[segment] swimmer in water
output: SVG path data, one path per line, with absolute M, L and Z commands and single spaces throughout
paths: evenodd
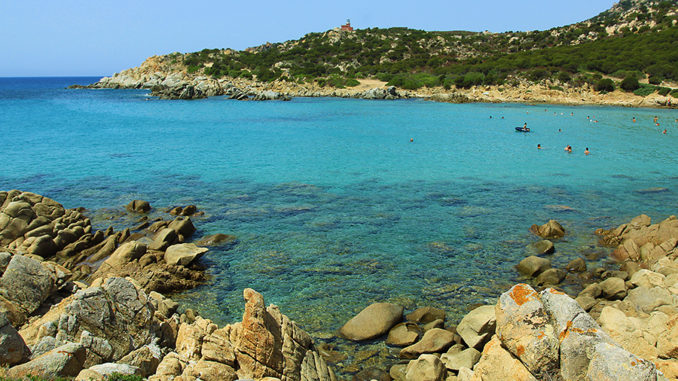
M 541 145 L 539 144 L 538 143 L 537 148 L 538 150 L 542 149 Z
M 665 134 L 667 134 L 667 129 L 664 129 L 662 133 Z
M 569 145 L 567 145 L 564 149 L 566 152 L 571 153 L 572 151 L 572 147 Z
M 584 152 L 585 155 L 589 155 L 590 151 L 589 153 L 589 150 L 587 146 Z
M 410 142 L 413 142 L 413 138 L 410 138 Z
M 632 120 L 635 124 L 636 121 L 636 119 L 634 116 Z

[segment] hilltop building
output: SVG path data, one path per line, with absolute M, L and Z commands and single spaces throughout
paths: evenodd
M 350 23 L 350 19 L 347 19 L 347 20 L 346 24 L 342 25 L 341 25 L 340 29 L 343 31 L 352 31 L 354 30 Z

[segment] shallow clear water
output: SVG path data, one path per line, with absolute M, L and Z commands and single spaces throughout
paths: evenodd
M 95 78 L 45 78 L 41 79 L 0 79 L 0 163 L 0 189 L 23 189 L 46 195 L 69 207 L 86 206 L 101 229 L 107 226 L 106 214 L 139 197 L 160 208 L 195 203 L 207 216 L 197 219 L 198 236 L 220 232 L 238 235 L 239 243 L 230 251 L 214 249 L 204 258 L 214 279 L 209 284 L 181 295 L 182 300 L 221 324 L 241 318 L 243 287 L 253 287 L 314 335 L 324 336 L 333 332 L 357 311 L 373 301 L 392 301 L 412 308 L 429 304 L 447 309 L 453 322 L 470 304 L 487 302 L 519 277 L 513 267 L 525 254 L 525 245 L 537 240 L 527 230 L 531 224 L 557 218 L 571 234 L 556 244 L 555 265 L 563 265 L 580 254 L 599 251 L 593 229 L 609 228 L 643 212 L 658 220 L 676 212 L 678 112 L 669 110 L 505 104 L 444 104 L 418 100 L 378 101 L 335 99 L 295 99 L 290 102 L 241 102 L 217 98 L 195 101 L 148 100 L 144 90 L 64 90 L 68 84 L 95 82 Z M 514 129 L 526 121 L 533 133 L 515 133 Z M 657 193 L 636 192 L 649 187 L 667 187 L 668 191 Z M 568 143 L 575 149 L 571 155 L 562 150 Z M 588 266 L 604 264 L 604 256 Z M 652 122 L 654 114 L 659 116 L 660 127 Z M 592 150 L 589 156 L 582 154 L 586 145 Z

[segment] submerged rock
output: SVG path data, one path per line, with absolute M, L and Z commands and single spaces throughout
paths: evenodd
M 547 259 L 535 256 L 529 256 L 520 261 L 516 268 L 520 273 L 530 277 L 537 276 L 551 267 L 551 261 Z
M 359 341 L 370 339 L 383 335 L 397 323 L 401 321 L 404 307 L 389 303 L 374 303 L 364 309 L 357 315 L 351 319 L 340 328 L 339 333 L 344 337 L 350 340 Z
M 536 255 L 544 255 L 554 253 L 555 249 L 553 242 L 546 240 L 542 240 L 528 245 L 528 249 Z
M 126 209 L 131 212 L 142 213 L 146 213 L 150 211 L 151 209 L 150 203 L 148 201 L 140 200 L 133 200 L 128 204 L 126 205 Z
M 565 235 L 565 231 L 563 227 L 557 221 L 553 220 L 549 220 L 546 224 L 540 226 L 535 224 L 530 227 L 530 231 L 539 236 L 545 239 L 556 239 L 561 238 Z

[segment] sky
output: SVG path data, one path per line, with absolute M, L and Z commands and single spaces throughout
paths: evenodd
M 0 0 L 0 77 L 41 76 L 94 76 L 109 75 L 140 64 L 149 56 L 177 52 L 190 52 L 210 48 L 231 48 L 239 50 L 267 43 L 297 39 L 310 32 L 322 32 L 341 25 L 349 18 L 354 28 L 385 27 L 405 27 L 434 31 L 460 30 L 493 32 L 542 30 L 586 20 L 611 7 L 615 0 L 519 0 L 515 1 L 499 0 L 472 1 L 450 0 L 378 0 L 302 1 L 298 0 L 274 1 L 193 0 L 189 1 L 163 0 Z

